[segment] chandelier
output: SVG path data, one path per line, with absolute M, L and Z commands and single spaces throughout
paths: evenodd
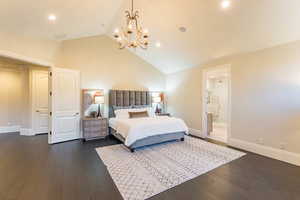
M 132 48 L 136 49 L 135 48 L 139 47 L 146 50 L 149 44 L 148 39 L 149 38 L 148 31 L 147 29 L 143 29 L 138 22 L 139 15 L 139 11 L 134 11 L 133 4 L 133 0 L 131 2 L 131 10 L 129 11 L 125 11 L 126 17 L 126 27 L 122 27 L 121 30 L 117 29 L 115 30 L 114 35 L 114 36 L 117 40 L 119 44 L 119 48 L 122 49 L 127 48 L 125 47 Z

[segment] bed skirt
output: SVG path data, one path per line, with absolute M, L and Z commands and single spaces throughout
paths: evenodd
M 178 132 L 174 133 L 171 133 L 158 135 L 152 136 L 142 139 L 138 140 L 128 147 L 132 152 L 136 149 L 139 148 L 147 146 L 161 143 L 178 140 L 184 141 L 184 138 L 185 132 Z M 125 140 L 125 138 L 114 129 L 110 127 L 110 133 L 124 144 Z

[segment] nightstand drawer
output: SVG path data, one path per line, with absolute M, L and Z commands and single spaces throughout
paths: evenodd
M 83 127 L 85 131 L 98 131 L 107 129 L 109 127 L 106 125 L 101 124 L 103 123 L 84 123 Z
M 87 118 L 89 119 L 83 119 L 83 136 L 85 140 L 89 140 L 95 138 L 103 138 L 107 136 L 108 134 L 108 123 L 107 119 L 103 118 L 99 119 L 91 119 Z
M 97 138 L 106 137 L 108 135 L 108 131 L 106 130 L 98 130 L 96 131 L 88 131 L 84 132 L 84 138 L 88 140 L 93 138 Z

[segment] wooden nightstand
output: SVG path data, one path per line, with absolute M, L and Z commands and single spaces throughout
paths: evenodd
M 106 138 L 104 137 L 108 136 L 108 119 L 106 118 L 84 118 L 82 119 L 83 133 L 83 139 L 86 141 L 95 139 Z
M 167 116 L 171 117 L 171 114 L 169 113 L 156 113 L 157 116 Z

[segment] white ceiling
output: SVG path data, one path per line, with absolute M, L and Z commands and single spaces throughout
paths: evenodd
M 135 0 L 136 8 L 140 10 L 142 24 L 150 30 L 152 46 L 147 51 L 137 50 L 135 53 L 165 73 L 171 73 L 195 66 L 207 61 L 224 56 L 261 49 L 296 40 L 300 40 L 300 28 L 299 24 L 300 14 L 300 0 L 231 0 L 232 4 L 228 9 L 222 9 L 220 4 L 223 0 Z M 85 1 L 79 0 L 45 0 L 41 1 L 33 0 L 22 1 L 18 0 L 6 0 L 0 2 L 0 27 L 14 31 L 54 39 L 66 39 L 103 34 L 111 35 L 114 28 L 118 27 L 124 23 L 124 10 L 130 7 L 130 0 L 89 0 Z M 48 24 L 47 15 L 51 13 L 56 14 L 58 18 L 56 24 Z M 182 33 L 177 29 L 181 26 L 187 27 L 187 33 Z M 161 48 L 156 48 L 154 44 L 158 40 L 162 44 Z
M 43 38 L 61 40 L 104 34 L 109 26 L 115 14 L 119 10 L 122 0 L 43 0 L 0 0 L 0 27 L 6 31 L 10 31 Z M 52 23 L 48 21 L 48 17 L 51 13 L 57 16 L 56 22 Z

